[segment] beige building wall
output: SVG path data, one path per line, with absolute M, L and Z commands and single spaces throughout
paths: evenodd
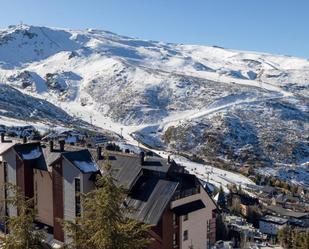
M 207 239 L 208 229 L 207 231 L 208 224 L 212 219 L 212 211 L 217 208 L 211 199 L 204 189 L 200 186 L 200 193 L 177 200 L 171 203 L 171 208 L 191 202 L 198 200 L 202 200 L 205 206 L 205 208 L 192 212 L 188 214 L 188 220 L 185 221 L 183 216 L 180 217 L 180 225 L 179 223 L 180 231 L 179 237 L 180 243 L 180 249 L 189 249 L 191 245 L 195 249 L 203 249 L 207 248 Z M 184 241 L 183 235 L 186 230 L 188 231 L 188 239 Z
M 5 186 L 4 177 L 4 167 L 2 162 L 0 162 L 0 217 L 4 217 L 5 215 L 5 197 L 4 184 Z
M 37 212 L 37 219 L 40 223 L 41 222 L 50 226 L 53 226 L 53 199 L 52 176 L 50 172 L 36 169 L 34 169 L 34 194 Z
M 2 160 L 6 162 L 7 162 L 7 179 L 10 184 L 16 185 L 16 154 L 14 150 L 13 149 L 10 149 L 2 156 Z M 17 214 L 17 209 L 14 207 L 10 205 L 8 205 L 8 215 L 11 216 L 16 216 Z M 8 195 L 10 195 L 10 192 L 8 192 Z

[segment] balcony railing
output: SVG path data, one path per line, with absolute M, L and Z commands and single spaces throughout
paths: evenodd
M 180 191 L 182 190 L 176 190 L 174 195 L 173 197 L 173 201 L 184 198 L 190 196 L 200 193 L 200 191 L 199 187 L 195 187 L 197 188 L 192 188 L 184 190 Z

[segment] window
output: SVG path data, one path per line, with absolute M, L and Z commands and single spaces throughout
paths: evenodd
M 188 214 L 185 214 L 183 217 L 183 221 L 187 221 L 188 219 Z
M 176 226 L 177 224 L 177 218 L 176 214 L 173 213 L 173 226 Z
M 37 181 L 35 181 L 34 186 L 35 192 L 34 190 L 35 194 L 35 198 L 34 201 L 36 208 L 38 204 L 38 190 Z
M 183 241 L 189 240 L 188 239 L 188 230 L 185 230 L 183 233 Z
M 75 178 L 75 214 L 76 216 L 80 216 L 81 210 L 80 192 L 80 180 L 79 178 Z
M 5 211 L 5 215 L 8 216 L 8 209 L 6 199 L 7 201 L 8 195 L 8 191 L 7 186 L 3 186 L 5 187 L 4 189 L 4 193 L 5 207 L 4 205 Z M 4 172 L 4 182 L 5 184 L 8 183 L 8 169 L 7 162 L 3 162 Z
M 177 236 L 175 232 L 173 234 L 173 246 L 176 246 L 177 244 Z

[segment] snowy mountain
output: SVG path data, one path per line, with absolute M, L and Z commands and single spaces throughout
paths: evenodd
M 238 163 L 253 163 L 258 160 L 264 163 L 270 164 L 279 162 L 300 164 L 309 159 L 309 60 L 291 57 L 231 50 L 218 47 L 172 44 L 126 37 L 109 32 L 97 30 L 70 30 L 22 25 L 8 27 L 0 31 L 0 82 L 8 86 L 0 86 L 5 91 L 11 91 L 15 94 L 13 87 L 26 96 L 47 101 L 57 107 L 48 118 L 51 122 L 56 119 L 62 121 L 67 119 L 66 115 L 61 116 L 59 108 L 73 116 L 102 127 L 120 132 L 120 126 L 126 133 L 133 132 L 135 137 L 147 144 L 165 149 L 194 153 L 202 157 L 218 157 L 227 158 Z M 39 113 L 48 107 L 43 104 L 33 106 L 31 113 Z M 1 104 L 2 98 L 0 102 L 1 115 L 8 115 L 6 104 Z M 13 98 L 9 98 L 10 106 L 20 106 L 21 102 L 15 102 Z

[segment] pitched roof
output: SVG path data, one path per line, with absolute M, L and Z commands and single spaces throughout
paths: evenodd
M 282 225 L 288 222 L 288 220 L 280 217 L 268 215 L 265 216 L 259 219 L 262 221 L 263 221 L 276 224 Z
M 302 212 L 298 212 L 286 209 L 280 206 L 270 205 L 272 206 L 267 206 L 266 208 L 270 211 L 274 213 L 276 213 L 282 216 L 286 217 L 301 218 L 307 216 L 309 216 L 309 213 Z
M 40 142 L 32 142 L 34 143 L 19 144 L 15 144 L 13 148 L 20 158 L 25 161 L 33 161 L 32 166 L 34 168 L 47 171 L 48 167 L 44 158 L 43 153 Z
M 59 151 L 50 151 L 50 148 L 48 147 L 43 147 L 42 149 L 44 157 L 46 161 L 46 164 L 49 166 L 58 159 L 60 158 L 61 154 Z
M 40 144 L 41 143 L 28 143 L 24 144 L 18 144 L 14 145 L 14 149 L 23 161 L 24 160 L 33 160 L 37 159 L 42 156 L 42 150 Z
M 75 166 L 83 173 L 92 173 L 100 171 L 98 166 L 95 162 L 90 153 L 87 149 L 84 150 L 68 152 L 62 152 L 62 156 L 72 163 Z
M 169 181 L 152 176 L 152 177 L 142 176 L 135 185 L 131 193 L 126 200 L 126 205 L 134 210 L 129 216 L 129 217 L 140 221 L 148 224 L 157 225 L 163 214 L 163 213 L 170 202 L 178 185 L 178 182 Z
M 112 168 L 112 173 L 114 177 L 118 183 L 120 185 L 126 189 L 131 189 L 132 186 L 135 182 L 137 178 L 140 174 L 142 170 L 142 168 L 140 165 L 140 159 L 137 157 L 128 157 L 117 155 L 118 156 L 113 155 L 109 155 L 109 163 L 111 164 Z
M 108 151 L 108 158 L 104 158 L 103 160 L 97 160 L 96 158 L 96 162 L 102 169 L 104 166 L 104 164 L 108 163 L 111 165 L 112 169 L 112 174 L 116 181 L 116 184 L 123 187 L 124 189 L 129 190 L 130 190 L 133 185 L 136 181 L 139 175 L 141 174 L 142 168 L 140 164 L 140 159 L 138 156 L 130 154 Z M 90 150 L 90 151 L 95 159 L 96 157 L 96 151 L 94 150 Z
M 156 171 L 162 172 L 166 172 L 169 170 L 170 166 L 166 159 L 155 156 L 145 156 L 145 159 L 143 165 L 141 165 L 144 169 Z
M 193 175 L 170 171 L 173 165 L 169 163 L 166 159 L 154 156 L 146 156 L 143 165 L 141 163 L 140 155 L 135 155 L 111 151 L 108 151 L 108 160 L 104 159 L 96 162 L 102 165 L 108 161 L 112 165 L 113 175 L 119 184 L 129 191 L 129 194 L 126 200 L 126 205 L 134 210 L 129 216 L 140 221 L 150 224 L 156 225 L 159 221 L 163 213 L 176 193 L 196 188 L 199 183 L 194 175 Z M 94 157 L 97 157 L 96 152 L 92 150 Z
M 14 146 L 15 142 L 3 142 L 5 143 L 0 143 L 0 155 L 1 155 L 10 149 Z

